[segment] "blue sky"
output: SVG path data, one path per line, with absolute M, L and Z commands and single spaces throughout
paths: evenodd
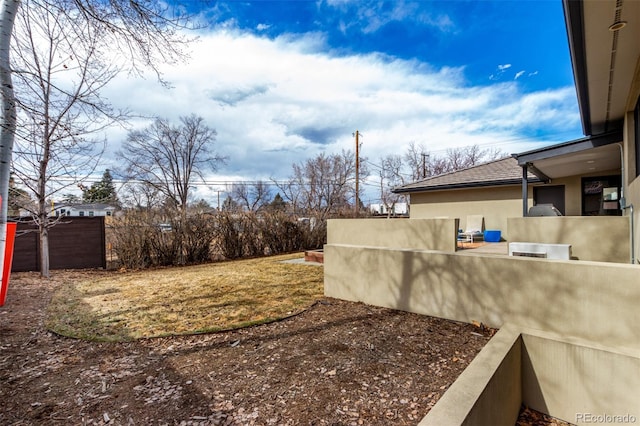
M 217 151 L 229 157 L 229 163 L 209 178 L 213 181 L 284 179 L 291 173 L 291 165 L 323 152 L 332 153 L 354 148 L 353 131 L 362 131 L 362 155 L 374 164 L 385 155 L 402 154 L 411 142 L 425 145 L 433 155 L 443 155 L 447 148 L 475 145 L 502 150 L 506 155 L 582 137 L 561 0 L 518 1 L 407 1 L 325 0 L 320 1 L 233 1 L 185 3 L 191 13 L 198 13 L 198 41 L 191 46 L 190 61 L 180 65 L 163 67 L 164 76 L 174 85 L 170 90 L 160 87 L 150 76 L 142 81 L 123 77 L 110 86 L 108 96 L 114 103 L 140 114 L 156 115 L 171 119 L 194 113 L 202 116 L 218 132 Z M 109 136 L 114 152 L 127 135 L 123 130 L 114 130 Z M 221 183 L 208 191 L 199 187 L 199 196 L 207 198 L 225 186 Z M 133 126 L 146 126 L 148 122 L 138 121 Z
M 468 84 L 488 84 L 487 78 L 493 76 L 493 82 L 513 79 L 521 72 L 520 79 L 530 91 L 565 86 L 573 83 L 569 60 L 561 1 L 548 0 L 490 1 L 486 0 L 452 1 L 392 1 L 338 0 L 334 1 L 279 1 L 229 2 L 219 3 L 211 12 L 209 23 L 215 26 L 232 22 L 243 31 L 271 38 L 286 34 L 322 33 L 326 39 L 327 50 L 337 55 L 381 53 L 390 57 L 424 62 L 433 67 L 465 67 Z M 508 69 L 500 70 L 503 65 L 511 65 Z M 543 74 L 531 79 L 532 73 Z

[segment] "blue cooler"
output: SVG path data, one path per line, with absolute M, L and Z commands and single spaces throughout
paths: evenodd
M 499 242 L 501 239 L 501 231 L 499 230 L 485 230 L 484 233 L 484 241 L 487 242 Z

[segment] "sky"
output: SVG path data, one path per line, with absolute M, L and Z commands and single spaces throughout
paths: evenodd
M 229 158 L 226 164 L 206 178 L 213 185 L 197 187 L 197 197 L 215 201 L 216 191 L 225 190 L 224 181 L 286 179 L 291 173 L 292 165 L 320 155 L 355 149 L 354 131 L 360 131 L 361 154 L 372 165 L 388 154 L 403 154 L 410 143 L 423 144 L 433 156 L 444 155 L 447 149 L 472 145 L 500 150 L 507 155 L 582 137 L 561 0 L 501 1 L 418 1 L 321 0 L 315 1 L 261 1 L 179 2 L 198 17 L 197 41 L 190 45 L 190 59 L 182 65 L 160 67 L 171 88 L 162 88 L 152 74 L 142 79 L 121 75 L 104 92 L 114 105 L 142 115 L 164 117 L 178 124 L 179 117 L 196 113 L 217 131 L 216 152 Z M 116 167 L 114 154 L 126 139 L 126 130 L 114 129 L 107 135 L 109 142 L 102 169 Z M 376 202 L 375 191 L 370 190 L 362 201 Z M 150 122 L 142 120 L 131 123 L 135 127 L 146 127 Z

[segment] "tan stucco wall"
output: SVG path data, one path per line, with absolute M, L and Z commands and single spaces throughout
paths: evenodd
M 408 249 L 422 249 L 454 252 L 456 249 L 458 223 L 457 219 L 426 219 L 422 220 L 392 219 L 337 219 L 328 221 L 327 228 L 327 240 L 337 244 L 347 244 L 351 245 Z
M 324 247 L 325 295 L 333 297 L 465 322 L 477 321 L 501 329 L 425 418 L 420 425 L 453 425 L 514 424 L 520 401 L 548 414 L 579 424 L 589 424 L 588 418 L 578 419 L 577 413 L 631 415 L 640 420 L 638 401 L 640 384 L 640 265 L 586 261 L 567 261 L 416 249 L 402 249 L 380 246 L 400 244 L 387 234 L 393 233 L 394 224 L 411 224 L 412 220 L 385 221 L 373 232 L 366 229 L 373 221 L 329 221 L 329 243 Z M 518 225 L 533 231 L 542 227 L 560 235 L 584 232 L 592 228 L 625 226 L 629 219 L 618 217 L 567 217 L 563 218 L 516 218 L 530 223 Z M 446 225 L 448 236 L 455 220 L 418 220 L 425 229 Z M 404 246 L 411 233 L 420 229 L 405 225 L 400 240 Z M 606 238 L 600 237 L 590 242 L 605 250 Z M 508 328 L 510 332 L 500 346 L 500 338 Z M 434 229 L 422 235 L 438 235 Z M 359 245 L 365 242 L 378 247 Z
M 519 331 L 508 329 L 501 329 L 482 350 L 463 372 L 418 426 L 449 426 L 472 425 L 513 426 L 516 422 L 522 402 L 521 357 L 521 339 Z
M 634 246 L 636 261 L 640 263 L 637 259 L 640 251 L 640 176 L 636 176 L 640 172 L 636 170 L 635 155 L 636 155 L 634 122 L 633 113 L 631 112 L 626 115 L 624 133 L 624 151 L 625 171 L 623 180 L 627 182 L 625 189 L 625 196 L 627 205 L 633 205 L 634 209 L 633 219 L 635 227 L 634 234 Z M 626 209 L 625 215 L 631 215 L 631 209 Z M 631 110 L 635 105 L 631 101 Z M 636 93 L 633 99 L 637 99 L 638 94 Z
M 500 230 L 503 238 L 508 239 L 507 226 L 507 217 L 522 217 L 522 191 L 520 186 L 498 187 L 487 189 L 437 191 L 426 193 L 411 193 L 410 219 L 419 219 L 443 217 L 460 218 L 460 229 L 466 229 L 466 217 L 470 215 L 483 215 L 485 219 L 485 229 Z M 530 190 L 530 198 L 529 205 L 532 205 L 532 190 Z
M 634 236 L 634 255 L 636 263 L 640 263 L 639 256 L 640 258 L 640 177 L 637 177 L 629 186 L 625 196 L 627 199 L 627 204 L 633 206 Z M 625 209 L 625 216 L 630 217 L 631 213 L 631 209 Z
M 522 194 L 522 186 L 506 186 L 504 187 L 480 188 L 427 192 L 411 194 L 410 217 L 419 219 L 445 217 L 460 218 L 460 228 L 465 229 L 467 215 L 484 215 L 486 229 L 494 229 L 501 230 L 503 239 L 515 241 L 508 228 L 508 217 L 523 217 Z M 528 185 L 528 207 L 533 206 L 534 187 L 561 185 L 565 187 L 565 216 L 582 216 L 582 178 L 615 175 L 619 175 L 620 170 L 607 170 L 585 176 L 575 176 L 553 179 L 549 184 L 542 184 Z M 640 199 L 636 202 L 640 206 Z
M 640 356 L 600 347 L 583 345 L 575 342 L 546 337 L 544 333 L 539 335 L 522 333 L 522 394 L 523 402 L 532 408 L 578 425 L 637 423 L 640 419 Z M 627 416 L 628 421 L 613 420 L 595 421 L 589 415 Z
M 572 336 L 612 347 L 627 347 L 640 352 L 640 287 L 639 283 L 640 267 L 636 265 L 581 261 L 565 261 L 504 256 L 481 256 L 463 252 L 449 253 L 432 251 L 404 250 L 336 245 L 330 243 L 325 246 L 324 256 L 325 278 L 325 295 L 332 297 L 467 322 L 478 321 L 497 328 L 508 322 L 533 329 L 550 331 L 563 336 Z
M 640 406 L 638 402 L 640 383 L 640 357 L 614 351 L 600 347 L 585 345 L 578 341 L 557 339 L 553 334 L 514 327 L 509 325 L 502 328 L 470 364 L 421 422 L 419 426 L 488 425 L 499 425 L 512 426 L 516 421 L 521 403 L 539 411 L 578 425 L 637 423 L 640 419 Z M 609 415 L 609 418 L 593 418 L 601 415 Z
M 511 242 L 531 242 L 555 244 L 570 244 L 572 248 L 572 258 L 579 260 L 586 260 L 604 262 L 630 263 L 630 222 L 628 217 L 608 216 L 588 217 L 584 216 L 574 217 L 546 217 L 508 218 L 508 228 Z

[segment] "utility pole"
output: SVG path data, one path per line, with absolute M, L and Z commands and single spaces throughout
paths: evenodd
M 422 161 L 423 169 L 422 174 L 423 178 L 426 178 L 426 158 L 430 157 L 429 156 L 428 154 L 422 153 Z
M 355 135 L 356 152 L 355 165 L 355 178 L 356 176 L 355 185 L 355 216 L 358 217 L 359 209 L 359 132 L 360 131 L 356 130 Z

